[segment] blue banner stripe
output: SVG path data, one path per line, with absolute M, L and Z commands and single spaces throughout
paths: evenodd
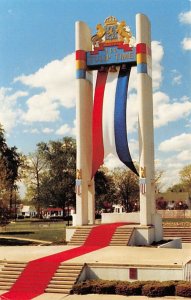
M 114 123 L 114 132 L 115 136 L 116 150 L 120 160 L 136 174 L 138 175 L 137 171 L 132 161 L 128 145 L 127 134 L 126 116 L 127 94 L 128 85 L 130 73 L 131 68 L 130 68 L 126 70 L 125 71 L 121 69 L 120 70 L 117 83 L 115 99 Z

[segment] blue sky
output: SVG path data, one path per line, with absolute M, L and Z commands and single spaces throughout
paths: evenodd
M 99 23 L 103 24 L 106 17 L 113 15 L 120 21 L 124 19 L 135 36 L 135 14 L 140 13 L 145 13 L 151 21 L 152 31 L 153 85 L 156 168 L 166 171 L 163 179 L 166 186 L 177 182 L 179 171 L 186 165 L 191 163 L 190 155 L 191 151 L 191 86 L 190 82 L 191 56 L 191 1 L 185 0 L 74 0 L 0 0 L 0 121 L 6 132 L 7 141 L 10 146 L 14 145 L 24 153 L 34 152 L 37 142 L 61 139 L 64 135 L 75 136 L 75 65 L 74 61 L 75 41 L 75 22 L 81 20 L 87 23 L 91 30 L 93 35 L 96 31 L 95 27 Z M 133 159 L 138 160 L 137 124 L 136 75 L 136 69 L 132 73 L 131 86 L 129 94 L 129 133 L 130 147 Z M 110 166 L 118 165 L 114 159 L 108 158 L 106 163 Z

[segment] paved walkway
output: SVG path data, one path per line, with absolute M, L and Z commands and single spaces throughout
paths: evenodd
M 145 296 L 129 296 L 111 295 L 97 295 L 93 294 L 83 295 L 66 295 L 68 296 L 58 295 L 57 293 L 56 297 L 52 297 L 52 294 L 44 294 L 33 299 L 38 300 L 148 300 L 148 299 L 150 300 L 154 298 L 149 298 Z M 170 299 L 174 300 L 178 300 L 189 299 L 187 298 L 178 297 L 174 297 L 170 296 L 172 297 L 157 297 L 153 299 L 168 300 L 166 299 L 170 300 Z
M 96 294 L 78 295 L 65 295 L 59 294 L 45 293 L 41 295 L 32 299 L 37 300 L 149 300 L 153 299 L 145 296 L 131 296 L 111 295 L 100 295 Z M 164 297 L 159 297 L 153 298 L 157 300 L 179 300 L 188 299 L 188 298 L 168 296 Z M 4 293 L 5 292 L 0 292 L 0 295 Z M 4 300 L 9 300 L 7 299 L 1 299 Z

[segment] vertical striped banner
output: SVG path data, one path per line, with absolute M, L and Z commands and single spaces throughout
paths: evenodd
M 130 153 L 128 144 L 127 133 L 126 111 L 127 103 L 127 95 L 130 72 L 131 68 L 123 70 L 122 67 L 117 67 L 117 72 L 102 72 L 98 71 L 94 97 L 93 120 L 93 133 L 92 131 L 93 141 L 92 143 L 93 147 L 92 170 L 92 178 L 98 169 L 103 163 L 104 159 L 110 153 L 117 157 L 130 169 L 136 174 L 138 175 L 137 171 L 133 163 Z

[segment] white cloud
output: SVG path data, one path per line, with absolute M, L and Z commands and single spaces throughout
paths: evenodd
M 124 164 L 116 157 L 112 154 L 110 154 L 105 158 L 104 163 L 104 164 L 107 168 L 112 169 L 120 167 L 124 167 Z
M 59 119 L 60 114 L 59 110 L 59 106 L 57 101 L 52 101 L 52 100 L 47 93 L 42 93 L 39 95 L 35 95 L 30 98 L 27 100 L 28 110 L 25 114 L 24 112 L 22 118 L 24 121 L 31 122 L 53 122 Z
M 153 88 L 155 89 L 159 89 L 163 79 L 162 75 L 163 69 L 162 64 L 161 64 L 164 54 L 164 52 L 163 47 L 159 41 L 153 41 L 151 45 L 152 53 L 152 72 Z
M 183 12 L 179 14 L 179 19 L 180 23 L 187 24 L 191 24 L 191 10 L 186 12 L 183 13 Z
M 59 135 L 63 135 L 61 136 L 67 135 L 76 136 L 76 120 L 73 121 L 74 126 L 72 127 L 71 127 L 67 124 L 62 125 L 58 130 L 57 128 L 56 134 Z
M 30 133 L 35 134 L 39 134 L 40 133 L 38 129 L 36 128 L 34 128 L 30 130 Z
M 190 161 L 191 151 L 191 149 L 188 149 L 181 151 L 176 157 L 177 160 L 185 162 L 183 161 Z
M 189 156 L 190 150 L 188 150 L 188 152 L 181 151 L 179 154 L 169 156 L 168 158 L 158 159 L 156 166 L 160 168 L 160 170 L 164 171 L 164 173 L 161 179 L 161 183 L 162 189 L 163 190 L 165 191 L 168 187 L 178 183 L 180 181 L 179 178 L 179 174 L 181 170 L 185 167 L 185 165 L 190 163 L 190 154 Z
M 163 192 L 164 191 L 169 187 L 174 185 L 178 183 L 179 183 L 179 173 L 181 169 L 182 169 L 184 165 L 182 164 L 176 164 L 168 165 L 164 160 L 162 167 L 163 167 L 162 170 L 166 170 L 165 171 L 161 179 L 161 184 Z
M 165 152 L 176 152 L 185 151 L 185 146 L 186 148 L 186 150 L 190 152 L 191 154 L 191 134 L 185 133 L 180 134 L 182 135 L 176 136 L 175 136 L 169 139 L 162 142 L 159 146 L 159 150 Z
M 127 104 L 127 131 L 128 133 L 135 132 L 137 130 L 138 120 L 138 103 L 137 94 L 133 93 L 132 93 L 130 95 L 129 93 Z
M 128 133 L 131 133 L 136 131 L 137 130 L 138 118 L 138 109 L 137 88 L 137 73 L 136 68 L 132 68 L 130 76 L 129 85 L 128 95 L 127 108 L 127 127 Z M 164 53 L 163 48 L 160 42 L 156 41 L 152 41 L 152 56 L 153 72 L 152 70 L 153 76 L 153 86 L 155 90 L 159 88 L 162 82 L 162 73 L 163 69 L 161 64 L 163 57 Z
M 48 134 L 53 132 L 54 130 L 50 128 L 46 127 L 47 128 L 43 128 L 42 131 L 43 133 Z
M 187 51 L 191 50 L 191 38 L 189 37 L 186 38 L 185 37 L 181 43 L 183 49 Z
M 177 121 L 190 115 L 191 113 L 191 101 L 186 101 L 182 103 L 178 102 L 170 103 L 170 101 L 169 96 L 164 93 L 160 92 L 156 92 L 153 96 L 154 112 L 154 126 L 156 127 L 160 127 L 168 124 L 168 123 Z
M 14 82 L 20 82 L 25 85 L 31 88 L 41 88 L 43 92 L 39 92 L 30 97 L 27 102 L 28 108 L 27 112 L 23 116 L 23 120 L 30 122 L 39 122 L 54 121 L 58 120 L 60 113 L 60 107 L 71 108 L 75 106 L 75 63 L 74 52 L 61 60 L 55 60 L 49 63 L 45 66 L 41 68 L 33 74 L 20 76 L 14 79 Z
M 74 126 L 72 129 L 71 135 L 72 134 L 75 138 L 76 136 L 76 118 L 73 122 Z
M 165 171 L 163 178 L 162 176 L 162 181 L 163 187 L 164 189 L 175 184 L 179 182 L 179 173 L 183 168 L 185 165 L 190 164 L 191 142 L 191 134 L 184 133 L 182 134 L 171 138 L 162 142 L 159 146 L 159 151 L 163 152 L 164 154 L 169 153 L 171 154 L 166 157 L 165 159 L 165 157 L 158 159 L 157 164 L 160 168 L 160 169 Z
M 68 126 L 70 125 L 67 124 L 65 124 L 61 126 L 56 132 L 57 135 L 62 135 L 63 136 L 67 134 L 70 134 L 72 132 L 72 128 Z
M 11 88 L 6 88 L 2 87 L 1 89 L 0 87 L 0 108 L 1 106 L 0 113 L 0 122 L 3 126 L 3 127 L 7 134 L 9 134 L 13 128 L 14 128 L 16 123 L 17 123 L 21 114 L 21 111 L 19 107 L 18 100 L 23 97 L 27 96 L 28 94 L 27 92 L 21 91 L 13 92 Z
M 173 71 L 172 69 L 172 77 L 173 75 L 172 84 L 175 85 L 180 85 L 182 81 L 182 76 L 178 71 L 174 69 Z

